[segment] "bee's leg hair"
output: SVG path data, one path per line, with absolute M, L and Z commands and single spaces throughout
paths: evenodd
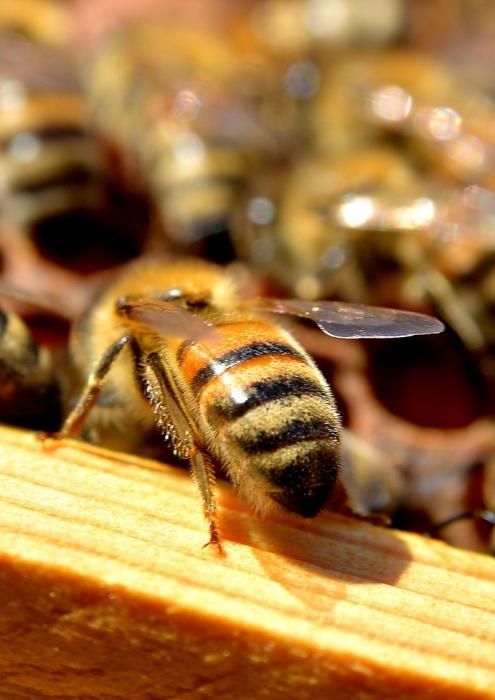
M 214 485 L 215 479 L 213 466 L 208 456 L 201 450 L 195 446 L 191 450 L 189 457 L 193 478 L 199 489 L 203 504 L 204 513 L 209 525 L 210 539 L 204 546 L 212 545 L 216 547 L 220 553 L 223 553 L 217 522 L 217 512 Z
M 150 353 L 145 359 L 142 366 L 148 366 L 153 372 L 159 384 L 163 402 L 166 406 L 168 417 L 172 420 L 178 439 L 177 443 L 183 456 L 189 460 L 193 477 L 198 487 L 202 499 L 205 516 L 209 524 L 210 538 L 206 546 L 211 545 L 215 546 L 219 552 L 223 554 L 217 523 L 217 513 L 214 489 L 215 478 L 213 465 L 206 450 L 202 444 L 200 432 L 197 428 L 188 408 L 187 403 L 179 390 L 177 381 L 166 353 Z
M 97 363 L 89 376 L 83 391 L 77 402 L 65 420 L 63 425 L 60 431 L 55 433 L 44 433 L 40 434 L 40 439 L 52 439 L 59 440 L 77 434 L 88 414 L 96 402 L 101 391 L 105 377 L 121 351 L 129 342 L 133 338 L 129 334 L 121 337 L 111 345 Z

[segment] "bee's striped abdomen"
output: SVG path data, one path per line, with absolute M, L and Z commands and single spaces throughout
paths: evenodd
M 281 356 L 304 361 L 303 353 L 294 348 L 285 338 L 278 329 L 270 324 L 260 321 L 240 321 L 216 326 L 216 337 L 206 344 L 187 342 L 178 350 L 177 359 L 181 370 L 195 394 L 199 395 L 212 379 L 222 376 L 228 370 L 230 374 L 246 363 L 263 361 L 273 356 Z
M 283 356 L 290 358 L 300 359 L 302 357 L 285 343 L 278 343 L 262 341 L 255 341 L 253 342 L 228 352 L 215 359 L 204 366 L 195 376 L 192 382 L 192 387 L 194 391 L 201 391 L 206 384 L 212 379 L 218 376 L 229 370 L 233 370 L 246 362 L 255 361 L 263 363 L 268 358 Z
M 103 190 L 100 158 L 94 141 L 85 128 L 76 122 L 52 124 L 40 114 L 38 124 L 27 134 L 11 132 L 3 138 L 0 162 L 4 173 L 5 187 L 8 193 L 8 211 L 20 225 L 29 228 L 40 219 L 72 210 L 91 208 L 101 203 Z M 29 157 L 32 149 L 35 155 Z
M 226 464 L 235 482 L 237 470 L 242 470 L 242 481 L 251 480 L 268 495 L 286 508 L 308 517 L 314 516 L 321 508 L 333 486 L 338 473 L 339 455 L 338 445 L 340 424 L 329 388 L 306 354 L 288 334 L 272 324 L 251 321 L 218 327 L 223 337 L 209 346 L 206 353 L 193 344 L 179 354 L 179 362 L 199 402 L 200 411 L 212 432 L 218 436 L 220 453 L 225 456 Z
M 231 145 L 214 144 L 202 141 L 204 152 L 200 159 L 190 159 L 189 163 L 186 158 L 170 157 L 181 145 L 180 135 L 169 136 L 169 141 L 164 141 L 162 134 L 167 133 L 160 121 L 156 130 L 151 129 L 151 134 L 157 131 L 160 135 L 144 154 L 142 161 L 142 167 L 149 181 L 151 193 L 170 234 L 180 245 L 190 244 L 227 227 L 231 212 L 246 175 L 246 163 L 244 157 Z M 187 135 L 182 139 L 187 149 Z M 191 139 L 193 148 L 196 142 Z
M 325 394 L 320 385 L 312 379 L 295 375 L 271 377 L 250 384 L 245 401 L 241 403 L 237 402 L 228 394 L 220 398 L 210 406 L 209 415 L 212 422 L 231 420 L 242 417 L 250 410 L 266 403 L 272 402 L 291 394 L 317 396 L 324 399 Z
M 103 164 L 99 145 L 91 132 L 85 101 L 80 93 L 77 78 L 64 51 L 34 40 L 28 41 L 10 34 L 8 23 L 0 28 L 0 55 L 5 64 L 2 76 L 2 87 L 5 95 L 0 104 L 0 168 L 4 193 L 4 214 L 17 225 L 32 232 L 47 221 L 73 213 L 91 212 L 102 207 L 104 200 L 104 188 L 102 182 Z M 66 219 L 67 230 L 65 238 L 72 236 L 71 223 Z

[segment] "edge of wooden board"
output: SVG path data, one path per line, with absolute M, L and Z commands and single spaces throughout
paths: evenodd
M 445 544 L 328 513 L 309 521 L 288 517 L 258 519 L 227 485 L 219 485 L 220 521 L 227 556 L 202 547 L 208 535 L 195 487 L 187 473 L 164 464 L 68 441 L 53 452 L 45 451 L 32 433 L 0 427 L 0 698 L 130 698 L 137 700 L 169 698 L 308 698 L 317 696 L 336 698 L 493 698 L 495 685 L 495 561 L 490 557 L 457 550 Z

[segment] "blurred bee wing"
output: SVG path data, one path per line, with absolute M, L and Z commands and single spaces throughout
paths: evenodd
M 119 311 L 132 320 L 160 334 L 192 340 L 212 339 L 216 334 L 215 327 L 189 311 L 176 305 L 172 302 L 156 300 L 131 300 L 119 306 Z
M 0 282 L 0 299 L 3 299 L 18 302 L 40 312 L 56 316 L 60 318 L 71 320 L 71 316 L 62 309 L 60 303 L 45 296 L 36 294 L 23 289 L 18 288 L 6 282 Z
M 263 311 L 284 314 L 291 314 L 312 320 L 326 334 L 333 337 L 346 339 L 387 338 L 395 338 L 438 333 L 444 330 L 444 325 L 437 319 L 420 313 L 377 307 L 333 301 L 321 301 L 315 302 L 291 299 L 258 298 L 247 303 L 250 307 Z

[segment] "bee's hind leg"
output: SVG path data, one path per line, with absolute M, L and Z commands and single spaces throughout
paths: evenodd
M 77 402 L 65 420 L 60 431 L 54 433 L 40 432 L 38 436 L 42 441 L 49 440 L 60 440 L 78 433 L 84 421 L 96 402 L 101 392 L 104 380 L 113 363 L 120 353 L 123 348 L 128 344 L 133 336 L 125 335 L 120 338 L 111 345 L 100 359 L 90 374 L 83 391 Z
M 217 549 L 219 553 L 223 554 L 223 549 L 221 543 L 217 521 L 217 512 L 214 488 L 215 479 L 213 466 L 208 456 L 201 450 L 197 446 L 193 446 L 189 455 L 190 464 L 193 477 L 199 489 L 203 504 L 204 513 L 209 525 L 210 539 L 204 546 L 212 545 Z
M 199 489 L 202 500 L 204 513 L 209 525 L 210 538 L 205 546 L 213 545 L 219 553 L 223 553 L 217 522 L 217 512 L 214 489 L 215 479 L 214 468 L 207 451 L 202 444 L 200 433 L 191 415 L 186 402 L 179 388 L 171 366 L 165 353 L 150 353 L 144 360 L 141 366 L 149 368 L 155 377 L 157 384 L 154 390 L 151 384 L 148 396 L 151 403 L 155 407 L 155 411 L 171 432 L 172 442 L 176 454 L 189 460 L 192 475 Z

